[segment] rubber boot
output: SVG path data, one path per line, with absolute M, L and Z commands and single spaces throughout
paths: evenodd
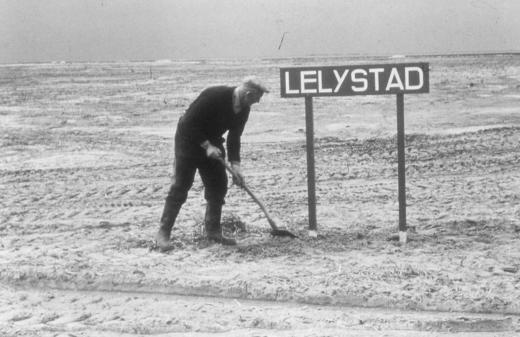
M 236 245 L 236 241 L 234 239 L 225 237 L 222 233 L 221 220 L 222 204 L 208 202 L 206 209 L 205 220 L 205 227 L 206 233 L 208 240 L 219 243 L 223 245 L 227 245 L 229 246 Z
M 171 231 L 174 225 L 177 216 L 180 210 L 180 206 L 170 204 L 166 201 L 161 220 L 159 229 L 156 235 L 156 242 L 159 249 L 164 252 L 165 251 L 172 250 L 174 247 L 171 245 L 170 240 Z

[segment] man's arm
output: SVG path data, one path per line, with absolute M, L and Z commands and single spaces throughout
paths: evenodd
M 245 126 L 249 116 L 249 110 L 241 112 L 242 117 L 236 126 L 235 126 L 229 130 L 227 137 L 226 145 L 228 154 L 228 159 L 230 163 L 236 162 L 240 162 L 241 137 L 243 133 Z
M 242 172 L 240 164 L 240 160 L 241 138 L 243 132 L 247 121 L 249 116 L 249 110 L 242 112 L 242 117 L 240 121 L 237 126 L 229 130 L 226 143 L 227 148 L 228 152 L 228 159 L 235 173 L 233 176 L 233 182 L 237 185 L 242 187 L 245 183 L 245 179 Z

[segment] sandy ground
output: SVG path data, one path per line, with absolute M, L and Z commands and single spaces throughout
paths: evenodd
M 290 336 L 512 336 L 520 330 L 520 209 L 519 202 L 520 60 L 518 56 L 431 59 L 433 93 L 405 99 L 408 222 L 410 241 L 405 247 L 390 239 L 397 231 L 398 217 L 394 102 L 391 97 L 336 100 L 316 100 L 316 160 L 319 234 L 315 239 L 307 236 L 307 200 L 303 102 L 279 99 L 274 93 L 258 106 L 246 130 L 242 152 L 247 183 L 283 225 L 299 235 L 299 239 L 273 238 L 258 206 L 236 187 L 231 187 L 224 213 L 225 231 L 240 243 L 235 248 L 209 244 L 200 233 L 204 204 L 198 177 L 172 234 L 176 249 L 164 254 L 151 249 L 171 174 L 173 131 L 178 115 L 203 86 L 206 77 L 235 81 L 252 65 L 243 63 L 186 65 L 102 64 L 3 66 L 1 87 L 0 226 L 0 334 L 7 336 L 108 336 L 160 334 L 169 335 Z M 276 92 L 278 63 L 265 62 L 255 69 Z
M 0 327 L 0 333 L 4 336 L 130 336 L 140 335 L 171 336 L 187 335 L 194 336 L 382 336 L 418 336 L 422 337 L 445 336 L 511 336 L 516 323 L 513 318 L 499 315 L 483 315 L 463 313 L 444 313 L 353 308 L 233 299 L 168 295 L 146 292 L 91 292 L 77 291 L 21 289 L 4 288 L 0 318 L 8 323 Z

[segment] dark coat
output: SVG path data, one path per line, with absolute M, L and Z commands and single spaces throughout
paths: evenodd
M 205 89 L 201 93 L 191 104 L 178 122 L 175 140 L 175 152 L 176 156 L 187 157 L 205 157 L 205 150 L 199 145 L 208 139 L 213 145 L 223 148 L 223 144 L 224 140 L 223 135 L 228 131 L 226 144 L 229 161 L 240 161 L 240 139 L 249 116 L 250 108 L 243 108 L 241 112 L 236 114 L 233 109 L 233 92 L 236 87 L 222 86 L 216 86 Z

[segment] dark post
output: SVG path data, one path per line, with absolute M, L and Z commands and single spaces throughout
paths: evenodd
M 312 96 L 305 96 L 305 106 L 306 128 L 307 162 L 307 170 L 308 192 L 308 202 L 309 224 L 309 230 L 313 231 L 317 231 L 316 206 L 315 177 L 314 143 L 313 111 L 313 100 Z
M 404 93 L 397 93 L 397 136 L 398 158 L 398 189 L 399 211 L 399 225 L 400 241 L 406 242 L 406 237 L 403 233 L 407 232 L 406 215 L 406 195 L 405 172 L 405 142 L 404 119 Z M 404 238 L 401 236 L 404 235 Z

